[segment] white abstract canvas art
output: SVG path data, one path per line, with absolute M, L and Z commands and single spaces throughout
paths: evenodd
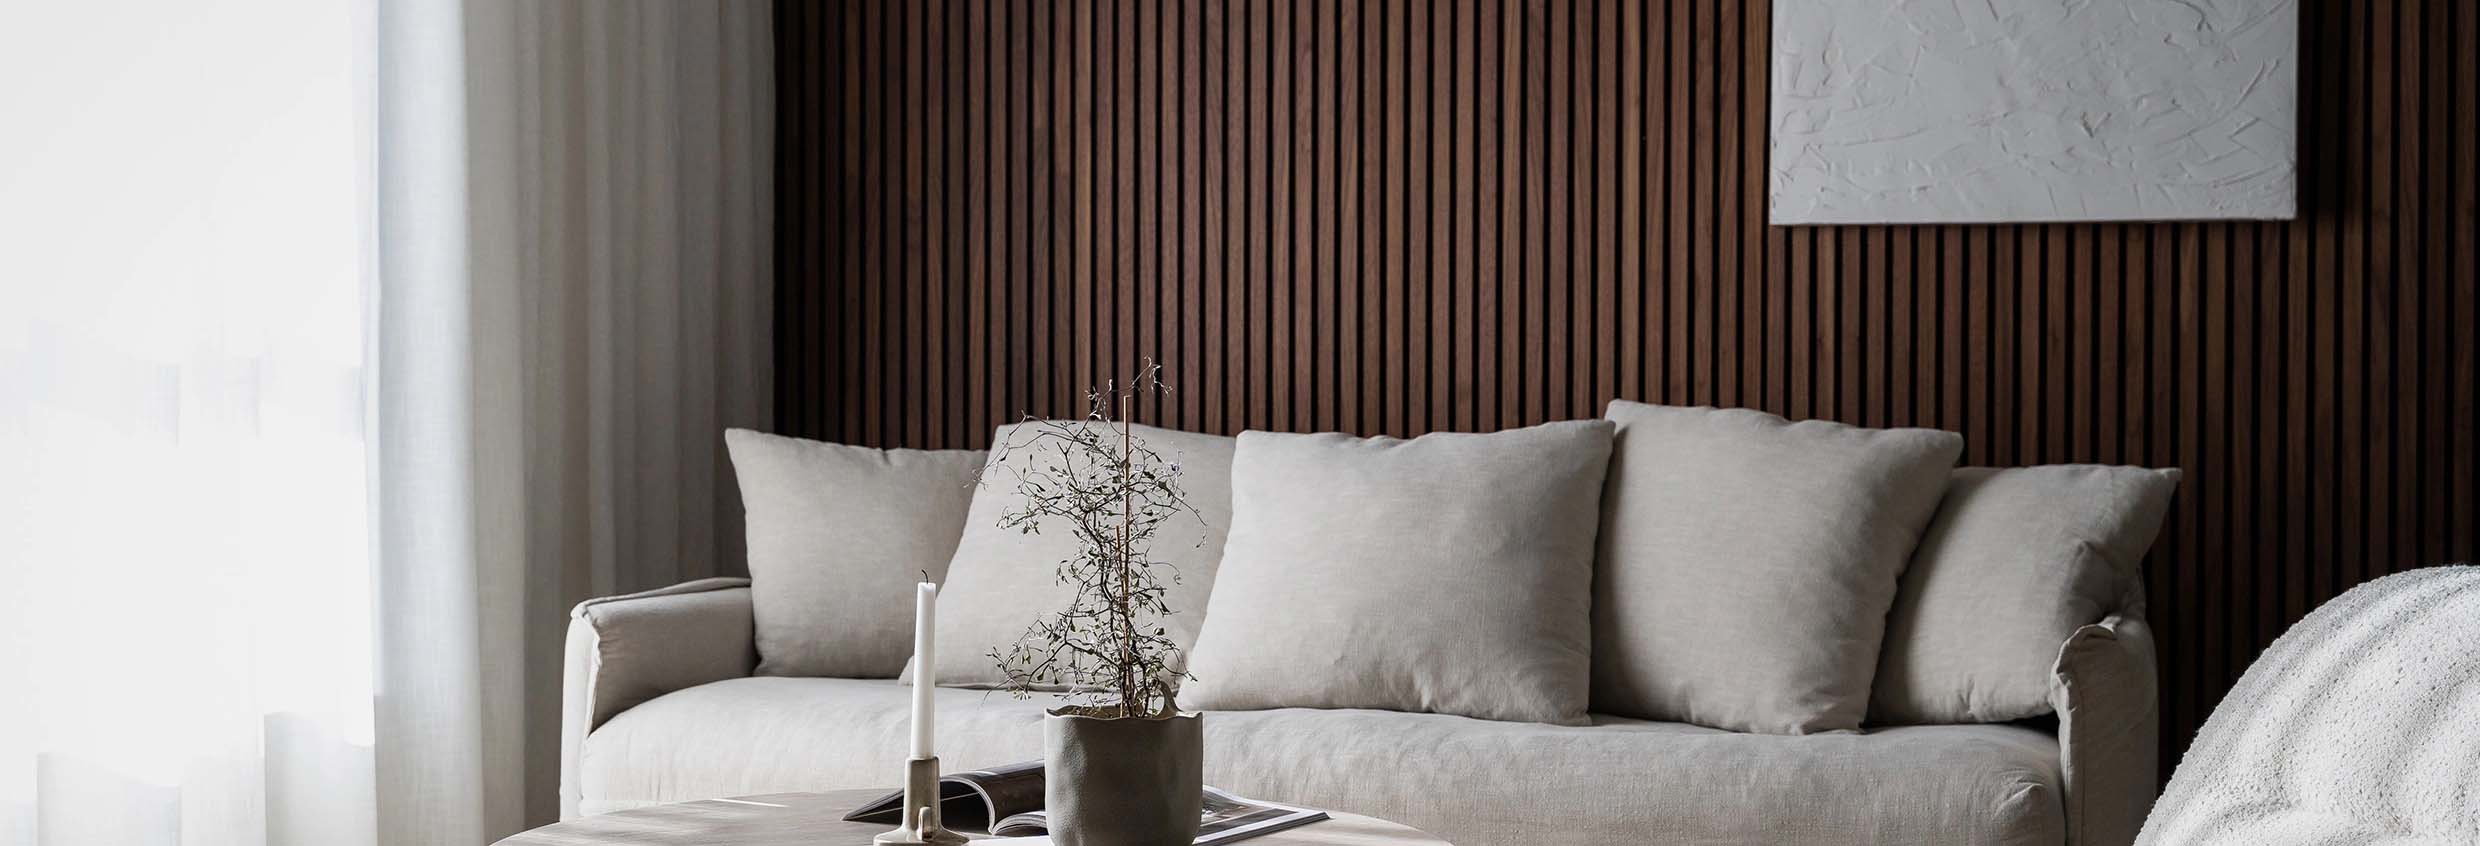
M 1921 223 L 2290 218 L 2295 214 L 2297 11 L 2293 0 L 1773 0 L 1770 216 L 1776 224 Z

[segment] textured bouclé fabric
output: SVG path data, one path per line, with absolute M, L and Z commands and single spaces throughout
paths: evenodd
M 2339 843 L 2480 844 L 2480 567 L 2460 566 L 2410 570 L 2357 586 L 2308 614 L 2269 646 L 2218 705 L 2184 755 L 2137 841 L 2146 846 L 2284 846 Z

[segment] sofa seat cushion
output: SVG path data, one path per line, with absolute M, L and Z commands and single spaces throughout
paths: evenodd
M 1555 830 L 1567 844 L 2059 844 L 2065 842 L 2057 745 L 2042 731 L 2003 725 L 1901 727 L 1868 733 L 1774 736 L 1597 716 L 1593 725 L 1566 727 L 1369 710 L 1282 709 L 1209 714 L 1206 723 L 1206 780 L 1249 796 L 1380 816 L 1418 827 L 1463 846 L 1533 843 Z M 751 678 L 712 683 L 660 697 L 615 716 L 587 739 L 581 764 L 585 814 L 691 799 L 790 791 L 892 787 L 905 751 L 907 688 L 886 680 Z M 1042 754 L 1040 719 L 1049 699 L 1018 700 L 989 691 L 942 689 L 938 700 L 940 753 L 950 771 L 1034 759 Z

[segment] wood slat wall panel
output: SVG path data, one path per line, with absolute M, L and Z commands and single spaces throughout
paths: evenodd
M 1084 387 L 1162 358 L 1178 392 L 1143 413 L 1163 425 L 1225 433 L 1250 427 L 1388 434 L 1499 428 L 1594 414 L 1609 397 L 1754 406 L 1790 416 L 1963 431 L 1972 464 L 2105 461 L 2186 468 L 2189 479 L 2146 572 L 2162 644 L 2165 769 L 2238 674 L 2290 622 L 2349 585 L 2404 568 L 2472 558 L 2480 508 L 2474 429 L 2476 222 L 2480 14 L 2462 2 L 2303 3 L 2299 222 L 1785 228 L 1764 226 L 1769 4 L 1702 0 L 1269 0 L 856 3 L 778 5 L 778 410 L 786 433 L 875 446 L 972 447 L 1017 415 L 1075 414 Z

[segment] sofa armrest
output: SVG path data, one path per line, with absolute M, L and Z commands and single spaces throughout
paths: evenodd
M 2126 846 L 2134 841 L 2157 794 L 2159 713 L 2154 642 L 2148 626 L 2139 618 L 2116 615 L 2079 629 L 2063 644 L 2052 674 L 2049 699 L 2058 719 L 2068 833 L 2070 846 Z
M 662 694 L 709 682 L 750 675 L 756 662 L 749 580 L 742 578 L 710 578 L 638 593 L 587 600 L 574 608 L 565 646 L 561 740 L 561 818 L 575 818 L 581 797 L 580 764 L 584 738 L 614 715 Z

